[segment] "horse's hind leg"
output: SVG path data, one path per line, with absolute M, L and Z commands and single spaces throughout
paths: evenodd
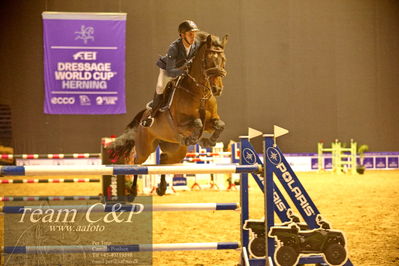
M 163 151 L 160 158 L 160 163 L 163 164 L 171 164 L 178 163 L 182 162 L 182 161 L 186 155 L 187 151 L 187 146 L 171 143 L 160 143 L 161 150 Z M 163 196 L 165 193 L 167 189 L 167 185 L 165 173 L 161 175 L 161 180 L 156 190 L 156 191 L 159 196 Z
M 137 183 L 138 175 L 133 175 L 133 180 L 132 184 L 130 188 L 126 188 L 128 193 L 125 200 L 129 201 L 130 202 L 134 201 L 137 195 Z M 125 164 L 130 164 L 128 165 L 134 164 L 134 158 L 135 154 L 134 149 L 135 151 L 134 147 L 133 150 L 131 152 L 129 157 L 125 159 Z M 129 181 L 126 178 L 128 176 L 125 176 L 125 180 L 125 181 Z
M 223 131 L 225 127 L 225 123 L 222 120 L 218 119 L 213 119 L 210 124 L 207 124 L 206 126 L 206 130 L 214 130 L 213 134 L 208 138 L 201 138 L 199 142 L 199 144 L 203 147 L 212 147 L 216 145 L 216 141 L 217 141 L 220 135 Z
M 135 198 L 136 198 L 138 194 L 137 189 L 137 185 L 138 175 L 134 175 L 133 181 L 131 186 L 128 190 L 129 194 L 127 195 L 127 199 L 129 202 L 133 202 Z
M 140 135 L 141 137 L 140 141 L 137 141 L 133 151 L 130 158 L 134 158 L 133 161 L 134 164 L 141 164 L 145 162 L 150 155 L 155 149 L 157 142 L 153 140 L 155 139 L 144 138 L 143 139 L 144 135 Z M 131 188 L 130 188 L 128 197 L 127 197 L 129 201 L 134 201 L 134 200 L 138 193 L 137 192 L 137 185 L 138 175 L 134 175 L 134 177 Z

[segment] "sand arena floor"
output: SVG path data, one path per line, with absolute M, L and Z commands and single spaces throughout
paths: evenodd
M 329 173 L 297 173 L 299 178 L 325 219 L 330 222 L 335 229 L 344 230 L 348 243 L 349 257 L 354 265 L 399 265 L 399 171 L 367 171 L 365 175 L 336 175 Z M 197 211 L 193 212 L 159 212 L 153 214 L 154 243 L 239 241 L 239 212 L 233 211 Z M 175 252 L 158 252 L 153 254 L 153 265 L 237 265 L 239 258 L 239 251 L 197 251 Z M 0 185 L 0 196 L 7 195 L 94 195 L 101 190 L 101 184 L 96 183 L 88 184 L 32 184 L 26 185 L 16 184 Z M 239 191 L 225 192 L 205 191 L 180 192 L 174 195 L 168 195 L 163 197 L 153 196 L 154 203 L 239 202 Z M 255 219 L 263 218 L 263 195 L 253 182 L 251 183 L 250 194 L 250 218 Z M 0 216 L 0 240 L 3 245 L 3 216 Z

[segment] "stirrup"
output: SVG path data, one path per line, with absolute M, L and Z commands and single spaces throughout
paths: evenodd
M 147 110 L 151 110 L 153 105 L 153 100 L 152 100 L 146 104 L 146 108 Z
M 149 117 L 141 121 L 141 125 L 144 127 L 150 127 L 152 126 L 154 122 L 154 118 L 150 116 Z
M 164 112 L 168 110 L 169 108 L 169 106 L 167 105 L 165 105 L 159 108 L 159 112 Z

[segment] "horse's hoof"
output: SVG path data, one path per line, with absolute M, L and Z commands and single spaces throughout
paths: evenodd
M 137 188 L 135 185 L 131 185 L 133 186 L 129 189 L 129 194 L 134 196 L 135 197 L 138 195 Z
M 198 143 L 198 138 L 192 138 L 190 137 L 186 139 L 185 142 L 185 146 L 187 146 L 194 145 Z
M 158 196 L 162 196 L 165 195 L 165 191 L 160 190 L 162 189 L 157 188 L 156 191 L 156 192 Z
M 126 198 L 127 202 L 134 202 L 135 199 L 137 195 L 130 194 L 126 196 Z
M 204 138 L 200 140 L 199 143 L 201 147 L 210 148 L 210 147 L 214 147 L 216 144 L 217 143 L 212 141 L 208 138 Z
M 156 191 L 157 195 L 161 196 L 165 195 L 167 189 L 167 185 L 166 183 L 162 183 L 162 181 L 156 189 Z

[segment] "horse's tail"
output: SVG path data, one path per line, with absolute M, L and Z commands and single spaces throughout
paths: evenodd
M 120 159 L 129 159 L 131 152 L 135 145 L 135 138 L 137 126 L 139 125 L 141 118 L 146 110 L 143 110 L 137 114 L 134 118 L 128 125 L 125 130 L 123 134 L 119 136 L 107 147 L 111 158 L 118 162 Z

